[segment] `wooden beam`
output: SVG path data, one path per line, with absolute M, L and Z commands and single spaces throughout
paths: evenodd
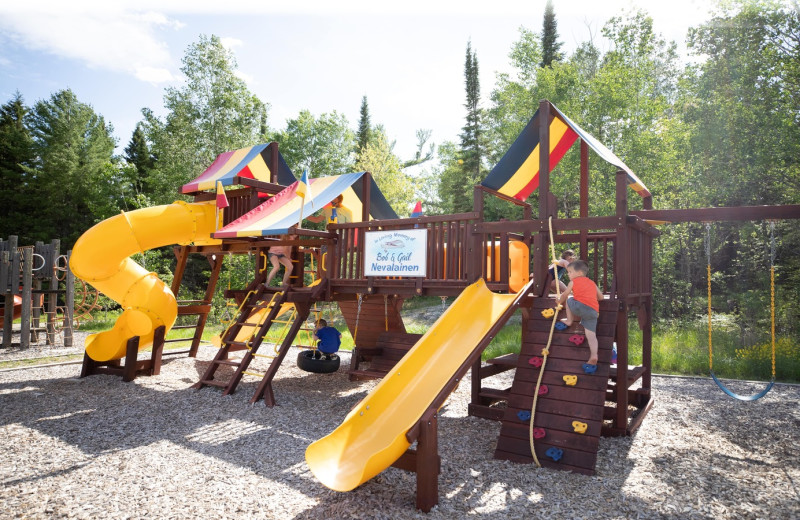
M 630 214 L 648 220 L 665 221 L 669 223 L 692 222 L 731 221 L 767 220 L 800 219 L 800 205 L 778 205 L 776 206 L 755 206 L 721 207 L 686 209 L 650 210 L 631 211 Z

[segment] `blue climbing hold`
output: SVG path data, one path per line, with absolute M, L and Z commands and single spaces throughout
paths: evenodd
M 529 421 L 531 418 L 531 413 L 528 411 L 521 411 L 517 412 L 517 417 L 522 421 Z
M 563 450 L 553 447 L 551 447 L 546 450 L 545 454 L 554 461 L 557 462 L 562 458 L 563 454 Z
M 588 363 L 584 363 L 582 366 L 583 370 L 585 374 L 593 374 L 595 373 L 597 369 L 597 365 L 595 364 L 593 365 Z
M 555 328 L 557 330 L 562 331 L 568 328 L 566 324 L 560 321 L 558 321 L 557 323 L 556 321 Z

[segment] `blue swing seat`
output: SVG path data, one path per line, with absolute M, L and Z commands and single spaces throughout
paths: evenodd
M 759 393 L 747 396 L 737 394 L 726 387 L 716 376 L 712 370 L 710 374 L 714 381 L 719 387 L 724 392 L 731 397 L 743 401 L 754 401 L 759 399 L 763 397 L 770 391 L 774 384 L 774 379 L 770 381 L 767 387 Z

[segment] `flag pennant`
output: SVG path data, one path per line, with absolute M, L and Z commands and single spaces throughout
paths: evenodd
M 417 202 L 411 214 L 412 218 L 424 216 L 423 215 L 421 204 L 421 201 L 417 201 Z
M 216 187 L 216 205 L 217 209 L 221 209 L 229 207 L 229 202 L 222 184 L 219 180 Z
M 304 199 L 307 197 L 311 197 L 310 190 L 310 185 L 308 177 L 308 170 L 304 169 L 303 173 L 296 190 L 297 195 Z

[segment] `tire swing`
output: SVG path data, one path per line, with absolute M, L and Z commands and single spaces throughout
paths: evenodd
M 297 357 L 297 366 L 302 370 L 312 373 L 332 373 L 338 371 L 340 364 L 340 357 L 336 354 L 331 354 L 330 359 L 326 359 L 323 357 L 315 358 L 316 350 L 302 350 Z
M 312 350 L 304 350 L 298 353 L 297 360 L 297 365 L 301 370 L 312 373 L 332 373 L 338 371 L 341 361 L 339 356 L 335 353 L 329 355 L 330 359 L 325 359 L 316 348 Z M 361 307 L 363 295 L 358 293 L 358 304 L 355 328 L 354 340 L 357 333 L 359 316 L 361 311 Z

